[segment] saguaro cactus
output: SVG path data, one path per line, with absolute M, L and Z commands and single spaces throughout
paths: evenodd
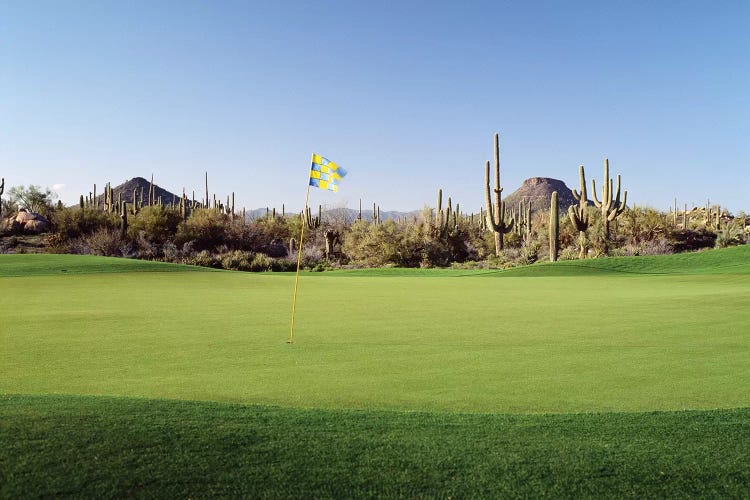
M 580 164 L 579 169 L 580 193 L 573 188 L 572 193 L 575 199 L 579 201 L 578 205 L 571 205 L 568 209 L 568 216 L 574 226 L 579 232 L 579 244 L 580 248 L 579 255 L 579 259 L 585 259 L 587 251 L 587 245 L 586 232 L 589 226 L 589 217 L 587 209 L 588 199 L 587 201 L 586 183 L 584 166 Z
M 530 241 L 532 225 L 531 222 L 531 204 L 530 200 L 526 205 L 522 200 L 517 207 L 517 212 L 514 211 L 513 218 L 515 221 L 514 233 L 520 236 L 524 242 Z
M 303 220 L 309 229 L 315 229 L 320 227 L 322 216 L 322 207 L 323 206 L 319 205 L 318 216 L 313 218 L 311 214 L 311 210 L 308 206 L 303 213 Z
M 324 232 L 325 246 L 325 257 L 327 261 L 333 256 L 335 244 L 339 239 L 339 234 L 332 229 L 328 229 Z
M 122 203 L 121 206 L 120 218 L 121 218 L 120 236 L 124 239 L 127 234 L 128 222 L 127 217 L 128 213 L 127 208 L 127 203 Z
M 452 208 L 452 201 L 449 196 L 447 206 L 444 211 L 442 208 L 442 189 L 439 189 L 438 193 L 436 213 L 433 225 L 436 234 L 440 237 L 445 237 L 457 228 L 458 223 L 457 212 L 454 212 Z M 456 206 L 458 210 L 458 204 Z
M 502 188 L 500 184 L 499 153 L 499 136 L 496 132 L 494 136 L 495 183 L 495 188 L 491 191 L 490 182 L 490 162 L 486 161 L 485 176 L 485 202 L 487 214 L 487 226 L 494 232 L 496 256 L 499 256 L 504 247 L 503 236 L 513 230 L 514 220 L 511 218 L 507 218 L 505 204 L 501 199 Z M 492 195 L 494 192 L 494 201 Z
M 549 230 L 549 239 L 550 259 L 551 263 L 557 261 L 557 259 L 559 248 L 559 219 L 558 196 L 557 191 L 554 191 L 551 195 Z
M 4 186 L 5 182 L 3 177 L 0 181 L 0 218 L 2 215 L 2 201 L 1 197 L 4 192 Z
M 624 191 L 623 201 L 620 203 L 621 182 L 621 178 L 619 174 L 617 176 L 617 183 L 614 198 L 613 195 L 613 181 L 609 176 L 609 166 L 608 159 L 605 158 L 604 167 L 604 177 L 602 187 L 602 197 L 601 201 L 597 199 L 595 180 L 592 178 L 592 188 L 595 206 L 601 210 L 603 226 L 604 248 L 605 253 L 609 253 L 609 243 L 610 239 L 609 228 L 609 222 L 614 220 L 623 213 L 626 207 L 627 195 L 627 190 Z

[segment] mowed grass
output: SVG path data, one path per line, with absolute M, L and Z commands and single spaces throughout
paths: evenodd
M 73 496 L 90 498 L 129 497 L 185 498 L 208 497 L 289 498 L 580 498 L 654 498 L 673 497 L 746 498 L 750 481 L 750 409 L 622 414 L 536 415 L 492 415 L 329 410 L 307 410 L 174 401 L 144 401 L 115 398 L 36 396 L 0 396 L 0 498 Z
M 750 283 L 748 246 L 726 250 L 662 258 L 603 259 L 583 263 L 530 266 L 522 277 L 511 272 L 436 271 L 428 280 L 419 272 L 403 275 L 340 273 L 306 274 L 301 277 L 295 345 L 288 345 L 293 275 L 199 272 L 190 267 L 76 256 L 48 256 L 55 263 L 44 273 L 43 256 L 0 256 L 0 301 L 0 393 L 100 395 L 250 403 L 309 408 L 383 409 L 501 413 L 552 413 L 730 408 L 750 406 Z M 673 272 L 676 257 L 685 273 Z M 119 272 L 103 273 L 101 268 L 112 265 Z M 558 276 L 561 268 L 581 273 Z M 36 271 L 22 275 L 32 262 Z
M 182 266 L 77 256 L 0 256 L 0 294 L 0 433 L 0 498 L 67 496 L 96 498 L 241 496 L 257 498 L 464 497 L 747 497 L 750 478 L 750 317 L 750 246 L 674 257 L 615 259 L 533 266 L 506 271 L 385 270 L 306 274 L 302 278 L 295 345 L 286 345 L 293 276 L 213 272 Z

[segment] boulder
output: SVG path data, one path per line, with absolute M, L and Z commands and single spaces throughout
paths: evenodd
M 33 219 L 26 222 L 23 226 L 23 232 L 27 234 L 40 234 L 49 231 L 51 228 L 50 223 L 46 219 L 42 220 L 37 219 Z
M 8 219 L 10 229 L 14 232 L 23 232 L 29 234 L 38 234 L 46 232 L 51 229 L 51 225 L 48 219 L 38 213 L 21 209 L 18 213 L 15 218 Z

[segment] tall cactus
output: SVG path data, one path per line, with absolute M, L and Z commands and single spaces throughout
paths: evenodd
M 531 222 L 531 202 L 530 199 L 526 205 L 522 200 L 517 207 L 517 212 L 514 211 L 513 218 L 515 221 L 515 228 L 514 232 L 521 237 L 524 242 L 530 242 L 532 225 Z
M 449 196 L 447 206 L 444 211 L 442 208 L 442 189 L 439 189 L 438 193 L 436 213 L 433 225 L 436 234 L 440 237 L 444 237 L 454 232 L 458 225 L 457 212 L 452 210 L 452 201 Z M 458 210 L 458 203 L 456 207 Z
M 623 201 L 620 203 L 621 181 L 621 176 L 617 174 L 617 183 L 614 198 L 613 195 L 613 181 L 609 176 L 609 166 L 608 159 L 605 158 L 604 167 L 604 177 L 602 185 L 602 197 L 601 201 L 597 199 L 595 179 L 592 179 L 592 188 L 595 206 L 600 209 L 602 214 L 604 245 L 605 254 L 609 252 L 609 244 L 610 240 L 609 223 L 614 220 L 623 213 L 626 207 L 627 197 L 627 190 L 624 191 Z
M 578 205 L 571 205 L 568 209 L 568 216 L 574 226 L 579 232 L 579 244 L 580 248 L 579 255 L 579 259 L 585 259 L 587 252 L 587 245 L 586 232 L 589 226 L 590 221 L 587 208 L 588 201 L 587 196 L 584 166 L 580 164 L 579 169 L 580 193 L 573 188 L 572 193 L 575 199 L 579 201 Z
M 322 216 L 322 207 L 323 206 L 319 205 L 318 216 L 316 217 L 312 217 L 310 208 L 306 207 L 305 211 L 303 213 L 303 220 L 309 229 L 315 229 L 320 227 Z
M 122 239 L 125 239 L 127 235 L 128 223 L 127 217 L 128 215 L 127 207 L 127 203 L 121 203 L 121 209 L 120 216 L 121 220 L 120 235 Z
M 557 261 L 559 250 L 559 219 L 558 196 L 557 190 L 552 192 L 551 197 L 549 231 L 549 239 L 550 261 L 553 262 Z
M 494 233 L 496 256 L 499 256 L 504 247 L 503 236 L 513 230 L 514 220 L 506 215 L 505 204 L 501 199 L 502 188 L 500 184 L 499 153 L 499 136 L 496 132 L 494 136 L 495 183 L 495 188 L 491 191 L 490 182 L 490 162 L 486 161 L 485 176 L 485 202 L 487 214 L 487 225 Z M 492 195 L 494 192 L 494 201 Z
M 2 195 L 4 192 L 4 188 L 5 182 L 3 177 L 0 181 L 0 219 L 2 215 Z
M 133 205 L 132 210 L 132 215 L 137 215 L 139 211 L 137 196 L 137 194 L 138 188 L 136 187 L 133 189 L 132 200 Z

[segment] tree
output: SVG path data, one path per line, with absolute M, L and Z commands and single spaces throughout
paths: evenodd
M 28 211 L 40 213 L 46 215 L 53 211 L 53 202 L 58 196 L 48 188 L 43 189 L 39 186 L 31 185 L 27 188 L 22 185 L 13 187 L 9 191 L 9 206 L 18 209 L 22 208 Z

